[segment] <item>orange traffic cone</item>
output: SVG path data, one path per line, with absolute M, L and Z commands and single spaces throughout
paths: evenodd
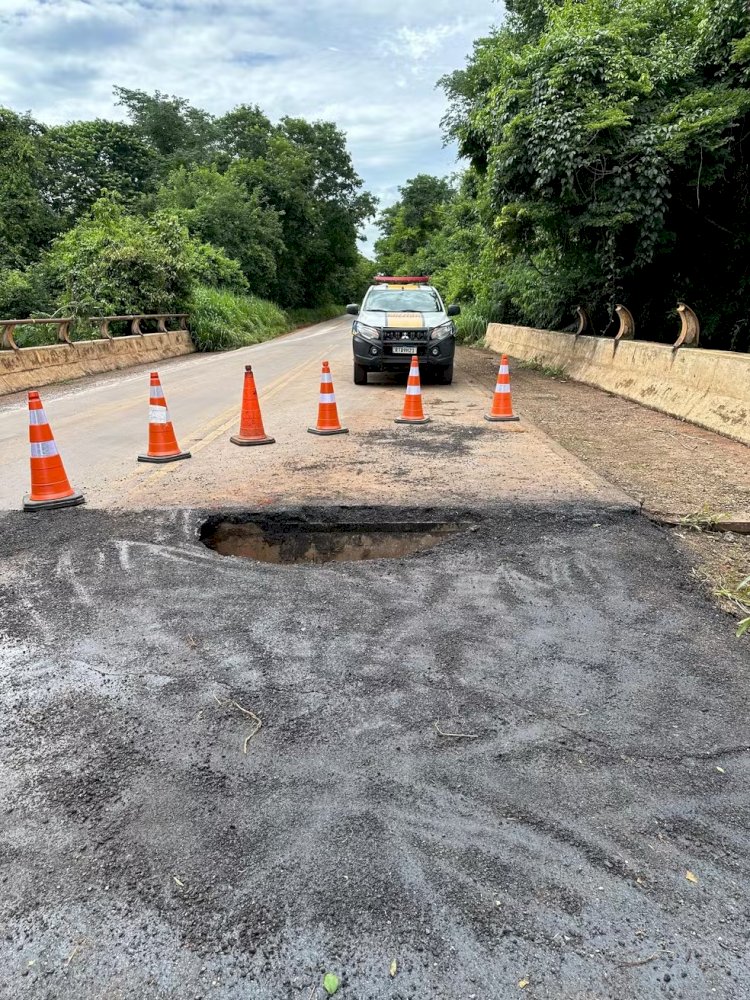
M 394 421 L 398 423 L 410 423 L 423 424 L 430 422 L 431 418 L 424 415 L 422 404 L 421 387 L 418 358 L 415 354 L 412 358 L 407 384 L 402 415 Z
M 315 428 L 308 428 L 309 433 L 320 435 L 330 435 L 348 433 L 348 429 L 344 428 L 340 425 L 337 409 L 329 362 L 323 360 L 322 367 L 318 413 L 317 424 Z
M 151 372 L 150 383 L 149 418 L 149 441 L 147 453 L 138 455 L 138 461 L 152 463 L 165 463 L 190 458 L 190 452 L 181 451 L 177 442 L 159 377 L 158 372 Z
M 239 435 L 231 436 L 230 441 L 236 445 L 245 446 L 261 445 L 274 443 L 275 439 L 266 435 L 262 419 L 255 382 L 251 366 L 246 364 L 244 382 Z
M 518 421 L 520 417 L 513 415 L 508 359 L 507 355 L 502 355 L 490 414 L 485 415 L 486 420 L 492 422 L 499 422 Z
M 28 392 L 31 490 L 23 500 L 23 510 L 51 509 L 78 505 L 85 502 L 84 496 L 73 488 L 68 479 L 38 392 L 32 391 Z

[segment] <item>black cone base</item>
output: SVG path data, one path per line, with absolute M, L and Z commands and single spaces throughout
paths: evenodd
M 141 462 L 156 464 L 163 464 L 187 459 L 191 457 L 191 452 L 181 452 L 177 454 L 166 456 L 151 456 L 147 454 L 138 455 L 137 460 Z
M 30 500 L 28 496 L 24 496 L 23 503 L 23 510 L 28 511 L 50 509 L 54 509 L 77 506 L 86 502 L 83 493 L 77 492 L 70 496 L 56 500 L 34 501 Z

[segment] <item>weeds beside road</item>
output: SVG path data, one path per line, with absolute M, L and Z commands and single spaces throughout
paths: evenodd
M 189 316 L 190 330 L 197 348 L 201 351 L 212 351 L 232 349 L 248 346 L 268 340 L 301 326 L 333 319 L 343 314 L 344 306 L 333 305 L 310 309 L 297 309 L 285 311 L 273 303 L 252 295 L 242 295 L 208 286 L 198 286 L 193 292 Z

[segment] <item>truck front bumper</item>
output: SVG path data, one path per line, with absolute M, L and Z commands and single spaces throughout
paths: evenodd
M 455 336 L 449 336 L 439 340 L 430 340 L 411 343 L 407 342 L 394 343 L 368 340 L 354 334 L 353 339 L 354 362 L 372 372 L 398 371 L 408 369 L 413 353 L 394 353 L 394 347 L 404 347 L 415 348 L 421 367 L 441 368 L 450 366 L 453 362 L 455 351 Z

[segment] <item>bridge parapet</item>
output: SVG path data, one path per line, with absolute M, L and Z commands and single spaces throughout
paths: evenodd
M 90 342 L 90 338 L 71 339 L 71 333 L 79 323 L 90 323 L 98 327 L 101 340 L 115 340 L 109 325 L 114 322 L 126 322 L 129 336 L 147 336 L 154 333 L 188 332 L 188 313 L 160 313 L 158 314 L 134 314 L 93 317 L 78 321 L 72 316 L 64 317 L 21 319 L 0 319 L 0 349 L 19 351 L 26 349 L 16 344 L 15 337 L 17 329 L 41 327 L 56 327 L 55 336 L 55 343 L 73 346 L 77 343 Z M 155 321 L 156 329 L 152 330 L 142 329 L 145 321 L 151 323 Z

